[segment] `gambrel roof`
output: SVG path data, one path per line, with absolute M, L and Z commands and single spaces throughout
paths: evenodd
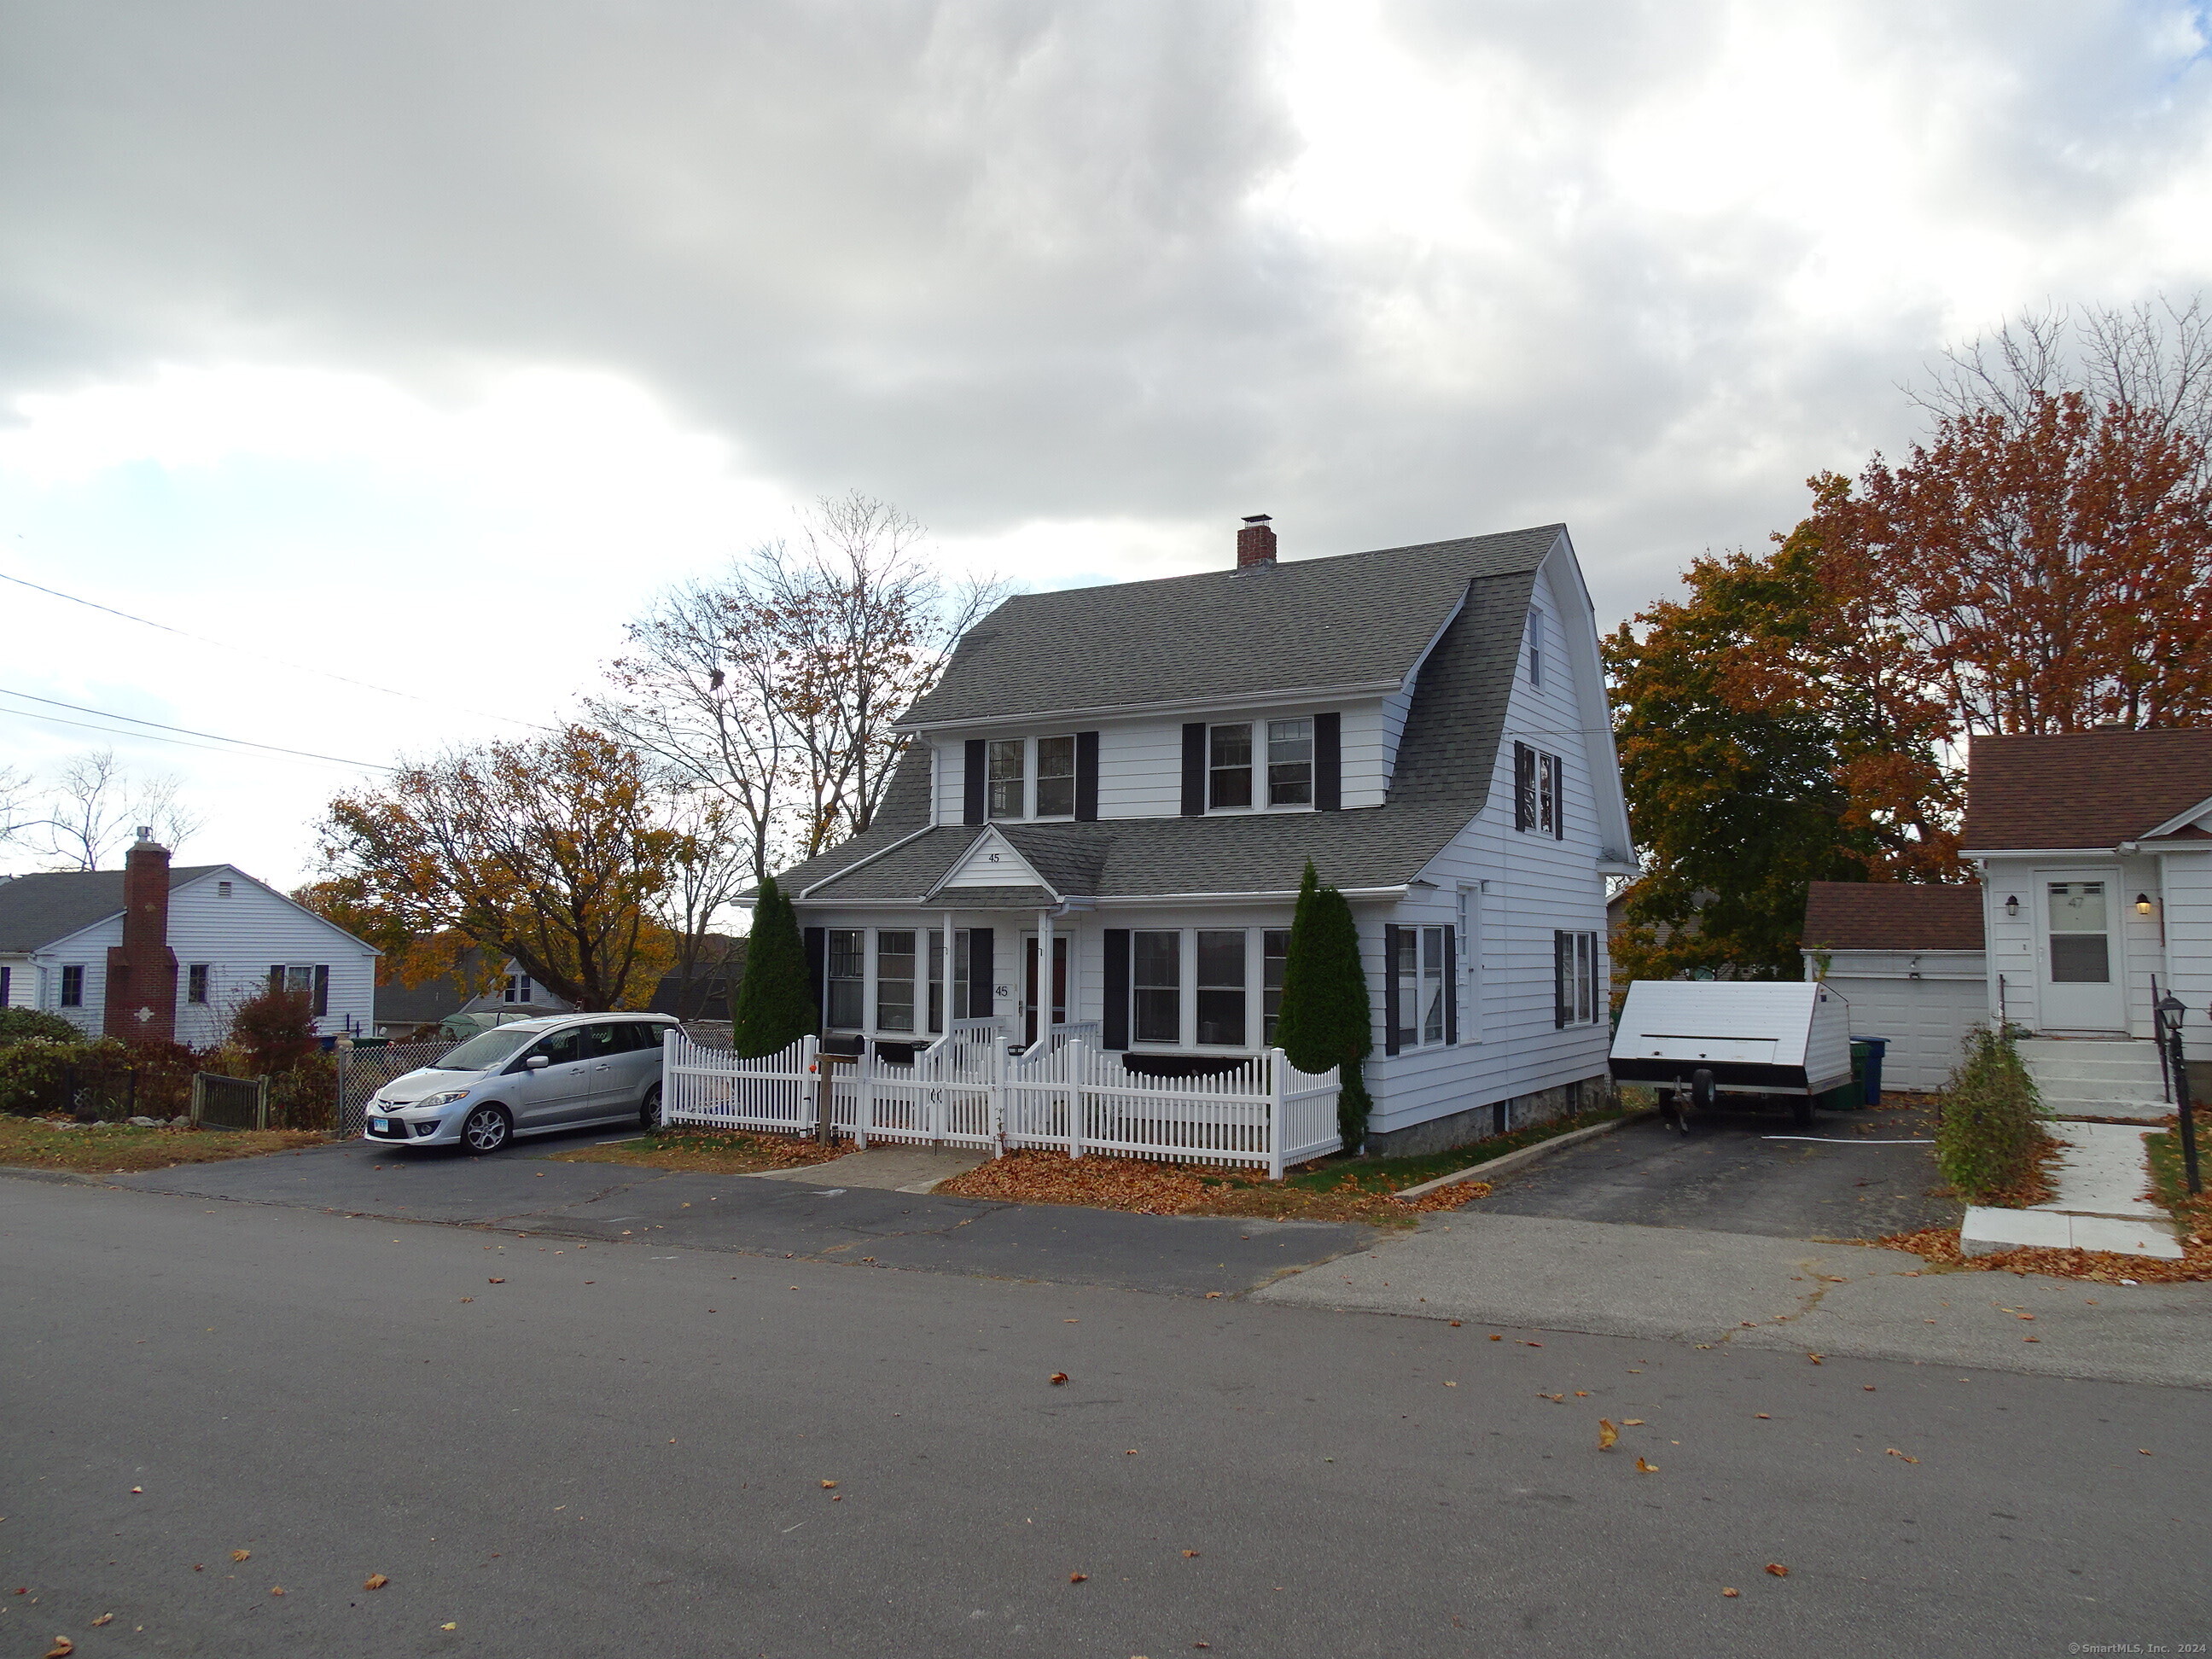
M 1292 892 L 1310 858 L 1324 880 L 1347 890 L 1396 887 L 1413 880 L 1483 808 L 1489 793 L 1536 572 L 1565 538 L 1553 526 L 1265 568 L 1027 597 L 1000 607 L 969 636 L 938 690 L 914 706 L 908 722 L 922 726 L 1086 711 L 1129 713 L 1205 697 L 1234 708 L 1237 700 L 1314 687 L 1380 696 L 1419 669 L 1385 804 L 1338 811 L 930 825 L 928 756 L 909 749 L 871 830 L 779 877 L 790 897 L 814 902 L 918 902 L 932 893 L 983 834 L 1001 835 L 1063 898 Z M 984 903 L 975 889 L 946 888 L 931 904 Z
M 1554 526 L 1355 554 L 1016 597 L 1002 604 L 966 634 L 940 682 L 902 717 L 902 725 L 927 726 L 1144 709 L 1305 691 L 1390 690 L 1403 682 L 1474 580 L 1532 574 L 1564 534 L 1565 526 Z

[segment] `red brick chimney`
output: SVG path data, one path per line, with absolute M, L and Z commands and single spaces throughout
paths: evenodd
M 1270 515 L 1261 514 L 1245 518 L 1238 533 L 1237 566 L 1240 569 L 1275 564 L 1277 556 L 1277 536 L 1271 527 Z
M 166 939 L 170 884 L 170 851 L 153 840 L 150 828 L 141 827 L 125 861 L 123 942 L 107 951 L 104 1034 L 128 1042 L 169 1042 L 174 1040 L 178 971 L 176 959 Z

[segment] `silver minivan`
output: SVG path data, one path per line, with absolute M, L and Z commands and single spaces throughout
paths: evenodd
M 663 1039 L 678 1023 L 665 1015 L 599 1013 L 541 1018 L 501 1025 L 464 1042 L 434 1062 L 384 1085 L 368 1105 L 364 1136 L 371 1141 L 428 1147 L 459 1146 L 476 1154 L 494 1152 L 514 1137 L 614 1124 L 651 1126 L 659 1120 Z

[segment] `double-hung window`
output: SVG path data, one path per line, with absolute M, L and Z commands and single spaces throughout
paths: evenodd
M 83 1006 L 84 967 L 81 965 L 64 965 L 61 969 L 59 996 L 60 1006 L 76 1007 Z
M 1563 763 L 1560 757 L 1518 742 L 1514 744 L 1515 784 L 1515 826 L 1517 831 L 1538 833 L 1563 840 L 1565 830 Z
M 828 987 L 826 1022 L 830 1027 L 856 1030 L 865 1026 L 866 932 L 861 929 L 830 929 L 827 935 L 827 975 Z
M 1211 726 L 1209 732 L 1207 801 L 1210 810 L 1249 807 L 1253 803 L 1253 726 L 1249 723 Z
M 1445 998 L 1448 994 L 1446 927 L 1401 927 L 1391 931 L 1393 958 L 1389 969 L 1394 977 L 1397 1029 L 1394 1034 L 1395 1046 L 1402 1048 L 1444 1043 L 1448 1032 Z
M 310 1000 L 310 1012 L 319 1018 L 328 1012 L 330 969 L 327 964 L 271 964 L 269 969 L 269 986 L 272 992 L 306 994 Z M 520 981 L 525 988 L 521 1000 L 528 1001 L 528 979 Z M 508 983 L 511 988 L 516 976 L 509 976 Z M 507 1000 L 517 1000 L 510 994 Z
M 1272 1047 L 1276 1043 L 1290 935 L 1289 930 L 1266 930 L 1262 936 L 1262 981 L 1263 1045 Z
M 1599 1019 L 1601 1007 L 1598 987 L 1598 936 L 1595 932 L 1559 931 L 1554 933 L 1555 1028 Z
M 988 744 L 988 817 L 993 819 L 1020 819 L 1025 816 L 1026 773 L 1026 739 L 994 739 Z
M 532 980 L 525 975 L 509 975 L 505 976 L 502 988 L 502 1001 L 508 1004 L 530 1004 L 532 1000 Z
M 1181 1040 L 1182 934 L 1179 930 L 1136 930 L 1132 933 L 1132 975 L 1135 1040 L 1141 1042 L 1178 1043 Z
M 896 1032 L 911 1032 L 915 1029 L 916 934 L 914 930 L 884 930 L 878 933 L 876 1030 Z
M 1199 930 L 1196 933 L 1196 1042 L 1201 1045 L 1243 1047 L 1246 1042 L 1246 935 L 1243 930 Z
M 1038 817 L 1073 817 L 1075 811 L 1076 775 L 1076 739 L 1073 735 L 1037 738 L 1035 816 Z
M 193 963 L 187 966 L 187 1000 L 189 1004 L 204 1006 L 210 1002 L 210 963 Z
M 1315 747 L 1313 720 L 1309 716 L 1267 721 L 1268 763 L 1268 804 L 1272 806 L 1312 805 Z

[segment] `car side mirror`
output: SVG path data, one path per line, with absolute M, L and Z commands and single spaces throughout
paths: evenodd
M 550 1057 L 544 1054 L 534 1054 L 526 1058 L 525 1066 L 531 1070 L 542 1070 L 550 1064 Z

